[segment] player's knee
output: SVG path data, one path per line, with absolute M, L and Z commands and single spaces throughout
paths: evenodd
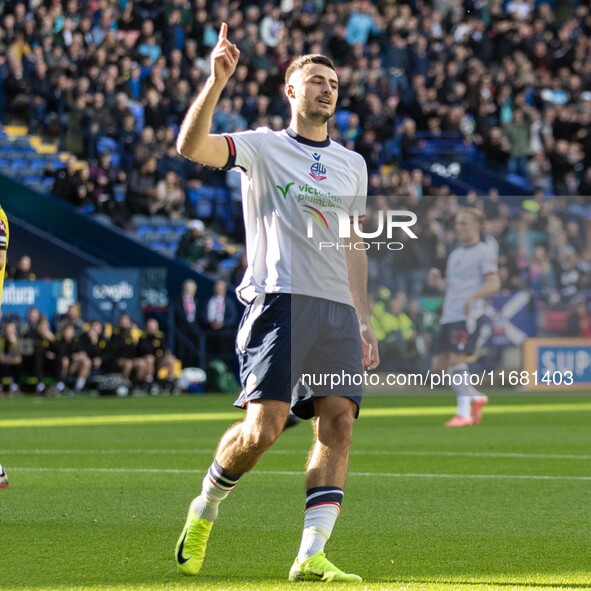
M 281 433 L 281 429 L 277 428 L 274 424 L 267 424 L 263 425 L 256 425 L 251 427 L 247 427 L 247 446 L 254 451 L 262 452 L 271 447 Z
M 355 419 L 353 414 L 350 409 L 344 409 L 340 411 L 321 418 L 319 422 L 318 438 L 324 443 L 329 446 L 342 445 L 348 445 L 351 439 Z

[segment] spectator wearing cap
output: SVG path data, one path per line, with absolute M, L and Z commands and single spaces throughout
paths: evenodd
M 176 257 L 190 265 L 196 264 L 205 255 L 205 235 L 204 237 L 205 225 L 201 220 L 195 219 L 187 222 L 187 232 L 181 237 L 177 251 Z

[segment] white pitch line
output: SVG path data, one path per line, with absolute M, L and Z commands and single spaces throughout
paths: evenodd
M 438 478 L 449 479 L 493 479 L 551 481 L 591 481 L 591 476 L 531 475 L 491 474 L 448 474 L 426 473 L 391 473 L 369 472 L 350 472 L 349 476 L 355 477 L 422 478 L 434 479 Z M 123 468 L 52 468 L 30 467 L 10 467 L 11 472 L 19 472 L 84 473 L 143 473 L 150 474 L 155 473 L 178 474 L 197 474 L 204 470 L 170 469 Z M 256 470 L 254 474 L 285 476 L 304 476 L 304 471 L 274 471 Z
M 408 456 L 431 457 L 459 457 L 525 459 L 587 460 L 591 460 L 591 455 L 581 454 L 550 454 L 518 452 L 472 452 L 405 450 L 352 450 L 351 455 L 370 456 Z M 195 455 L 200 454 L 213 455 L 215 449 L 144 449 L 128 450 L 108 449 L 100 450 L 68 449 L 60 449 L 0 450 L 0 455 L 165 455 L 178 454 Z M 307 450 L 287 450 L 268 450 L 265 455 L 298 455 L 305 454 Z

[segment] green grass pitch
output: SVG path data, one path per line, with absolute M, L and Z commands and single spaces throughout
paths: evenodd
M 245 476 L 221 508 L 220 518 L 214 527 L 202 573 L 194 580 L 176 574 L 173 551 L 191 499 L 196 495 L 222 429 L 241 416 L 228 396 L 186 396 L 125 399 L 17 399 L 0 401 L 0 460 L 10 477 L 10 487 L 0 491 L 0 588 L 43 591 L 53 589 L 158 591 L 172 589 L 277 591 L 318 589 L 318 584 L 287 583 L 286 577 L 297 550 L 303 520 L 304 486 L 302 473 L 312 431 L 307 423 L 287 431 L 251 474 Z M 443 429 L 442 423 L 453 414 L 453 397 L 367 397 L 356 429 L 343 510 L 326 551 L 337 565 L 364 577 L 364 583 L 338 587 L 361 590 L 462 590 L 591 589 L 591 398 L 557 393 L 553 396 L 493 396 L 481 426 L 456 430 Z

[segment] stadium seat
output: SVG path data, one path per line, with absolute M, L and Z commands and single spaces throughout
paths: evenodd
M 106 214 L 96 213 L 95 213 L 91 215 L 92 219 L 97 222 L 108 226 L 113 224 L 111 217 Z
M 28 184 L 29 188 L 30 188 L 40 193 L 46 194 L 48 192 L 45 186 L 42 181 L 36 180 L 35 181 Z
M 37 156 L 35 158 L 29 159 L 29 163 L 30 167 L 35 169 L 38 170 L 44 170 L 46 167 L 48 163 L 44 158 Z
M 151 225 L 151 222 L 150 217 L 144 215 L 138 214 L 134 214 L 131 218 L 132 223 L 136 228 L 139 226 Z
M 114 200 L 119 203 L 124 202 L 126 197 L 126 186 L 123 184 L 118 183 L 114 185 Z
M 151 222 L 153 226 L 157 227 L 168 226 L 170 225 L 170 219 L 165 216 L 161 215 L 153 215 L 151 218 Z
M 219 263 L 219 268 L 222 273 L 229 273 L 239 264 L 239 259 L 234 257 L 230 257 L 223 260 Z
M 140 238 L 144 236 L 146 234 L 152 231 L 152 226 L 148 224 L 140 224 L 135 227 L 135 231 L 136 235 Z
M 339 110 L 335 112 L 335 122 L 340 131 L 343 132 L 348 128 L 351 112 L 347 110 Z
M 25 159 L 21 157 L 19 157 L 11 159 L 11 165 L 15 170 L 16 171 L 23 168 L 28 166 L 28 160 Z
M 161 238 L 169 245 L 177 241 L 177 233 L 175 232 L 170 231 L 168 232 L 161 233 Z
M 149 248 L 155 251 L 159 251 L 159 252 L 168 250 L 168 245 L 161 241 L 156 241 L 148 243 Z
M 22 152 L 34 152 L 34 148 L 31 146 L 29 138 L 21 137 L 14 140 L 13 144 L 15 148 Z

